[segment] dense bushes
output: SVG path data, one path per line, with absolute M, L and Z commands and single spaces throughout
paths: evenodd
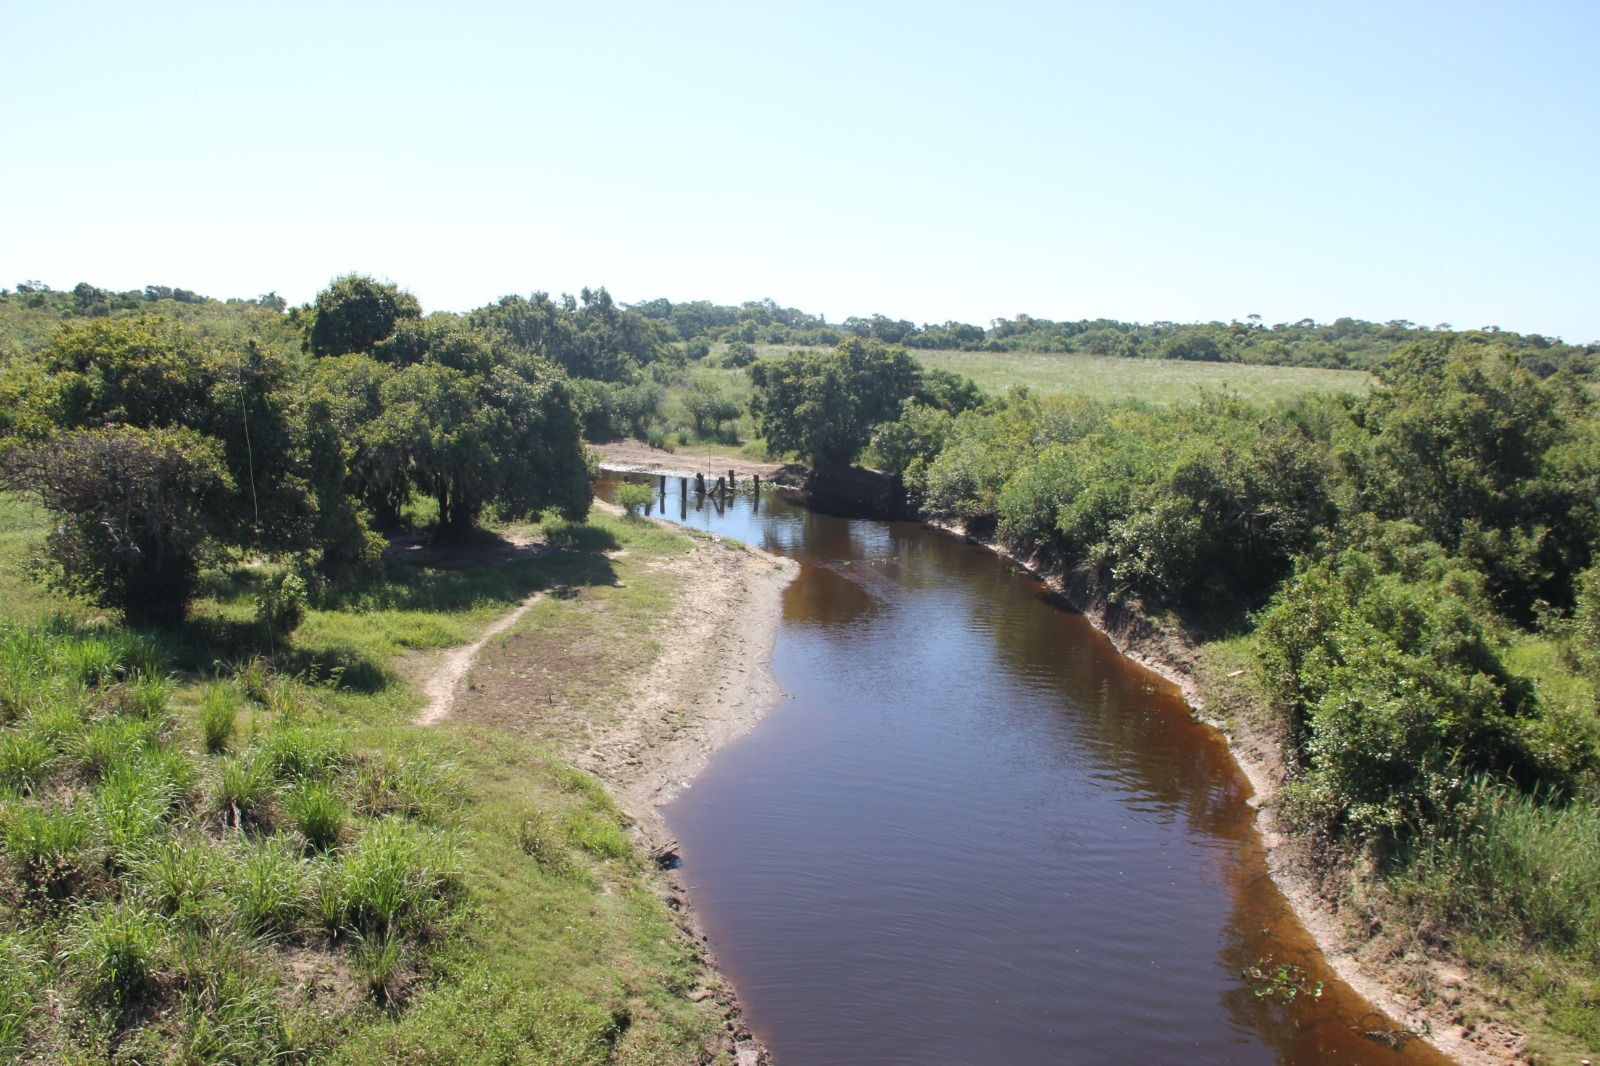
M 281 556 L 303 569 L 331 570 L 371 562 L 383 546 L 371 527 L 393 526 L 416 494 L 432 499 L 440 538 L 463 537 L 491 504 L 512 519 L 554 508 L 575 519 L 588 511 L 592 478 L 573 386 L 545 358 L 505 339 L 506 330 L 490 322 L 477 330 L 450 315 L 421 319 L 417 299 L 389 284 L 351 275 L 337 279 L 306 317 L 305 355 L 273 333 L 209 338 L 167 313 L 65 322 L 42 348 L 5 366 L 8 440 L 0 442 L 3 486 L 32 492 L 60 521 L 48 547 L 63 582 L 136 623 L 169 627 L 182 623 L 202 561 L 232 551 Z M 576 342 L 599 345 L 606 321 L 627 332 L 603 291 L 590 301 L 596 320 L 576 332 Z M 265 624 L 282 630 L 286 618 L 269 609 Z

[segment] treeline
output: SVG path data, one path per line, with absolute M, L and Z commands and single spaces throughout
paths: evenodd
M 63 321 L 40 348 L 7 358 L 0 381 L 0 486 L 34 495 L 58 520 L 47 546 L 57 582 L 118 612 L 131 624 L 170 627 L 182 622 L 204 565 L 227 554 L 282 557 L 296 562 L 283 594 L 291 600 L 332 574 L 373 562 L 384 543 L 376 531 L 397 525 L 413 500 L 431 504 L 437 537 L 460 538 L 492 507 L 501 518 L 529 517 L 550 508 L 574 519 L 588 513 L 593 475 L 571 380 L 547 358 L 505 331 L 479 326 L 456 316 L 423 317 L 414 296 L 366 277 L 338 278 L 310 307 L 292 315 L 256 300 L 195 326 L 163 306 L 185 303 L 157 289 L 154 305 L 123 316 L 89 315 Z M 267 614 L 293 609 L 269 597 Z
M 1565 369 L 1584 377 L 1594 374 L 1600 342 L 1573 344 L 1538 334 L 1521 334 L 1491 325 L 1460 330 L 1445 322 L 1431 327 L 1403 320 L 1374 323 L 1342 316 L 1329 324 L 1307 319 L 1268 325 L 1255 315 L 1225 323 L 1129 322 L 1102 318 L 1059 322 L 1023 314 L 993 320 L 987 327 L 956 321 L 920 324 L 879 314 L 836 322 L 765 299 L 733 305 L 659 299 L 618 306 L 603 288 L 554 299 L 544 293 L 507 298 L 472 314 L 478 321 L 501 321 L 524 335 L 562 318 L 583 320 L 575 332 L 591 334 L 589 344 L 577 343 L 570 362 L 553 357 L 577 377 L 615 382 L 626 376 L 614 353 L 595 360 L 594 327 L 623 332 L 615 344 L 636 369 L 663 357 L 699 360 L 717 343 L 829 348 L 850 337 L 927 350 L 1054 352 L 1132 358 L 1152 358 L 1342 369 L 1371 369 L 1407 345 L 1451 335 L 1488 339 L 1516 355 L 1521 364 L 1541 378 Z M 96 316 L 130 312 L 156 304 L 202 304 L 209 301 L 188 290 L 156 285 L 126 292 L 107 292 L 84 282 L 63 293 L 36 281 L 19 283 L 14 294 L 0 290 L 0 300 L 68 315 Z M 239 309 L 251 306 L 287 312 L 295 322 L 308 308 L 291 308 L 274 292 L 249 301 L 231 300 L 226 304 Z
M 897 475 L 925 515 L 958 522 L 1062 573 L 1087 594 L 1163 619 L 1216 648 L 1231 648 L 1287 741 L 1282 811 L 1331 867 L 1373 868 L 1399 922 L 1421 924 L 1432 938 L 1530 989 L 1568 1039 L 1600 1039 L 1600 1004 L 1575 992 L 1600 976 L 1600 807 L 1600 425 L 1590 391 L 1568 373 L 1541 378 L 1497 338 L 1448 336 L 1410 345 L 1373 371 L 1378 382 L 1367 397 L 1314 395 L 1266 408 L 1223 394 L 1168 407 L 1032 395 L 1021 389 L 959 412 L 906 396 L 897 416 L 872 428 L 864 455 Z M 758 403 L 769 423 L 807 414 L 758 378 Z

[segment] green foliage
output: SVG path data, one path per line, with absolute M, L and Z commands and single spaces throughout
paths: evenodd
M 635 516 L 641 513 L 654 499 L 654 493 L 648 484 L 622 483 L 617 486 L 615 494 L 615 502 L 624 508 L 627 514 Z
M 97 602 L 121 612 L 130 623 L 170 627 L 182 622 L 198 582 L 199 552 L 211 531 L 212 506 L 231 486 L 217 446 L 189 430 L 144 430 L 122 426 L 67 433 L 47 442 L 14 450 L 7 455 L 5 473 L 12 486 L 33 492 L 61 521 L 48 540 L 50 554 L 67 586 L 81 590 Z
M 1541 766 L 1522 740 L 1525 724 L 1539 712 L 1528 686 L 1510 675 L 1480 623 L 1484 605 L 1470 572 L 1437 556 L 1413 565 L 1412 575 L 1383 566 L 1380 555 L 1352 549 L 1300 571 L 1258 620 L 1257 641 L 1269 694 L 1299 740 L 1305 772 L 1292 791 L 1303 812 L 1356 833 L 1398 835 L 1404 826 L 1432 820 L 1448 809 L 1467 775 L 1486 772 L 1506 773 L 1530 786 L 1561 773 L 1562 767 Z
M 370 353 L 382 341 L 391 336 L 399 323 L 420 317 L 422 309 L 415 297 L 392 284 L 379 282 L 369 276 L 350 274 L 335 278 L 328 288 L 318 293 L 314 307 L 307 342 L 310 351 L 319 356 L 336 356 L 357 353 Z
M 206 689 L 201 701 L 203 742 L 206 752 L 213 754 L 220 754 L 226 751 L 232 742 L 240 706 L 237 692 L 231 685 L 215 684 Z
M 849 465 L 866 445 L 875 426 L 898 416 L 902 401 L 913 396 L 921 382 L 921 372 L 903 349 L 853 339 L 842 342 L 832 353 L 798 354 L 754 364 L 748 369 L 757 391 L 751 407 L 771 451 L 797 453 L 816 469 L 837 470 Z
M 1353 452 L 1355 484 L 1363 505 L 1383 517 L 1412 520 L 1437 542 L 1472 559 L 1486 576 L 1500 608 L 1526 621 L 1535 598 L 1562 605 L 1572 603 L 1571 575 L 1586 566 L 1596 523 L 1596 454 L 1557 456 L 1581 427 L 1592 421 L 1587 398 L 1563 379 L 1542 382 L 1520 366 L 1509 352 L 1444 341 L 1410 347 L 1376 372 L 1382 387 L 1373 391 L 1358 414 L 1366 434 Z

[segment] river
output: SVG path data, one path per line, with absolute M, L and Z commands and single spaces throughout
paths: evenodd
M 837 1064 L 1147 1063 L 1441 1064 L 1449 1061 L 1418 1039 L 1394 1049 L 1374 1037 L 1394 1028 L 1332 974 L 1267 873 L 1245 780 L 1215 732 L 1194 721 L 1170 684 L 1119 657 L 1108 641 L 1034 579 L 992 553 L 918 524 L 830 518 L 774 496 L 682 500 L 671 477 L 660 515 L 798 560 L 802 571 L 786 592 L 772 668 L 786 696 L 760 725 L 730 746 L 662 812 L 679 841 L 684 881 L 724 971 L 737 987 L 750 1025 L 782 1066 Z

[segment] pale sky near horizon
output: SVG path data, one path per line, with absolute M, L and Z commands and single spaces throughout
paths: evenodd
M 1600 42 L 1600 3 L 1301 3 L 607 3 L 42 4 L 0 0 L 0 87 L 6 104 L 0 191 L 9 207 L 0 242 L 0 286 L 35 278 L 62 289 L 84 280 L 116 290 L 166 283 L 225 298 L 274 291 L 302 303 L 340 272 L 368 272 L 408 287 L 428 310 L 467 310 L 505 294 L 606 285 L 619 301 L 770 298 L 835 320 L 878 312 L 919 321 L 1108 317 L 1139 321 L 1397 319 L 1600 340 L 1600 92 L 1591 68 Z

